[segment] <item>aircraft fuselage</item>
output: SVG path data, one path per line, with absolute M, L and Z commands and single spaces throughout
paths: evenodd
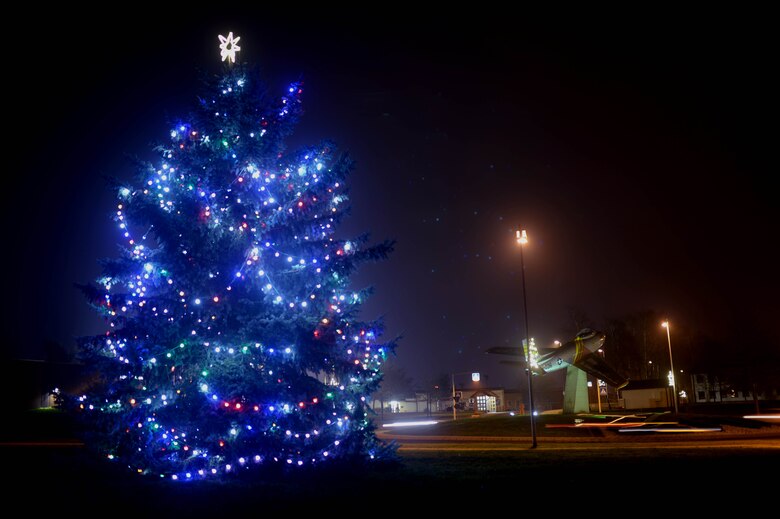
M 587 332 L 578 334 L 573 340 L 568 342 L 551 352 L 541 356 L 537 361 L 535 371 L 543 373 L 548 373 L 563 369 L 569 366 L 576 366 L 579 361 L 590 354 L 598 351 L 603 345 L 605 341 L 605 334 L 601 332 L 587 330 Z

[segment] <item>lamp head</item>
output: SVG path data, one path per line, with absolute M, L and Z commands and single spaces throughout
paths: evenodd
M 520 230 L 516 231 L 516 235 L 517 241 L 520 245 L 524 245 L 528 243 L 528 240 L 526 230 L 522 229 L 524 230 Z

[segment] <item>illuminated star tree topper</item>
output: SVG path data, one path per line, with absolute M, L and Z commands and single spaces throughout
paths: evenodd
M 229 60 L 230 63 L 235 63 L 236 53 L 241 50 L 241 47 L 236 44 L 240 41 L 240 37 L 234 37 L 232 31 L 230 31 L 227 37 L 221 35 L 217 35 L 220 41 L 220 53 L 222 61 Z

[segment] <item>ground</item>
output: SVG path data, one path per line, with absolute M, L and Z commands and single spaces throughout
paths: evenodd
M 288 474 L 270 471 L 253 481 L 173 483 L 138 476 L 94 457 L 70 437 L 60 417 L 47 417 L 51 427 L 40 429 L 47 420 L 37 416 L 35 430 L 18 427 L 27 440 L 6 432 L 1 446 L 7 483 L 4 488 L 29 512 L 72 511 L 91 516 L 132 512 L 145 516 L 222 517 L 234 512 L 260 515 L 273 511 L 315 511 L 326 516 L 349 513 L 376 515 L 378 511 L 411 513 L 480 510 L 522 512 L 527 507 L 548 514 L 568 510 L 586 513 L 632 504 L 632 509 L 716 511 L 736 505 L 750 507 L 772 502 L 776 488 L 776 468 L 780 459 L 780 426 L 742 427 L 727 424 L 723 433 L 696 435 L 676 433 L 627 439 L 614 431 L 551 429 L 544 425 L 573 420 L 565 417 L 540 417 L 539 448 L 532 450 L 525 432 L 528 417 L 471 418 L 413 435 L 410 428 L 399 438 L 398 461 L 364 466 L 335 466 L 323 471 Z M 513 437 L 505 435 L 511 424 L 517 424 L 519 434 Z M 459 433 L 470 430 L 478 434 L 451 434 L 454 427 Z M 448 436 L 430 434 L 449 430 Z M 490 430 L 500 432 L 490 439 Z

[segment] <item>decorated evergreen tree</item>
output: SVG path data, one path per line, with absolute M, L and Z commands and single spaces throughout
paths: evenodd
M 238 48 L 232 34 L 220 38 L 223 60 L 228 60 L 224 73 L 210 80 L 193 114 L 172 125 L 169 143 L 159 146 L 160 162 L 142 167 L 137 185 L 116 184 L 119 198 L 114 217 L 124 238 L 123 255 L 103 262 L 103 274 L 97 283 L 82 287 L 93 305 L 107 318 L 107 333 L 81 339 L 81 357 L 97 376 L 88 391 L 68 401 L 84 422 L 89 442 L 134 471 L 180 480 L 222 476 L 260 465 L 308 466 L 335 458 L 374 458 L 384 451 L 366 415 L 366 400 L 381 378 L 380 367 L 394 344 L 380 344 L 381 322 L 360 322 L 358 312 L 367 290 L 350 290 L 349 276 L 363 261 L 384 259 L 393 247 L 388 241 L 371 247 L 366 236 L 345 241 L 333 235 L 349 204 L 345 180 L 353 163 L 328 143 L 291 153 L 283 146 L 301 113 L 302 84 L 292 84 L 279 101 L 269 101 L 256 75 L 246 66 L 230 64 Z

